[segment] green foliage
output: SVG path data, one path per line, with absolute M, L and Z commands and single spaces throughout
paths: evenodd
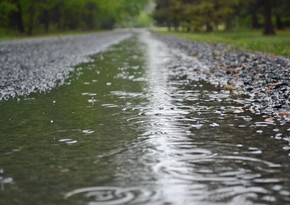
M 148 27 L 150 26 L 152 21 L 151 17 L 148 13 L 142 12 L 138 17 L 138 19 L 137 26 L 142 27 Z
M 78 30 L 112 29 L 110 28 L 117 27 L 128 26 L 133 25 L 132 22 L 137 20 L 141 13 L 151 0 L 71 0 L 1 0 L 0 5 L 0 30 L 15 31 L 19 33 L 25 32 L 30 35 L 36 32 L 39 33 L 57 31 Z M 144 25 L 144 14 L 142 20 Z
M 171 0 L 157 0 L 156 3 L 157 4 L 156 9 L 154 15 L 157 24 L 162 25 L 167 25 L 169 28 L 173 26 L 177 29 L 180 26 L 189 31 L 192 30 L 198 30 L 205 29 L 209 31 L 216 29 L 220 23 L 224 23 L 232 20 L 232 15 L 237 13 L 237 9 L 243 1 L 241 0 L 234 0 L 230 1 L 226 0 Z
M 16 10 L 16 6 L 11 3 L 7 1 L 1 1 L 0 4 L 0 28 L 3 27 L 1 28 L 6 27 L 8 27 L 9 23 L 9 14 L 14 11 Z
M 156 8 L 153 16 L 157 25 L 162 26 L 167 26 L 169 30 L 174 27 L 176 31 L 180 29 L 188 31 L 207 31 L 207 32 L 220 30 L 221 26 L 225 30 L 233 30 L 240 26 L 240 22 L 244 23 L 250 19 L 251 23 L 247 23 L 254 28 L 261 28 L 261 23 L 263 23 L 265 34 L 272 34 L 276 32 L 269 32 L 274 29 L 272 24 L 275 16 L 276 20 L 276 27 L 281 30 L 287 22 L 287 18 L 289 18 L 290 2 L 289 0 L 274 0 L 276 1 L 268 0 L 215 0 L 156 0 Z M 261 17 L 264 20 L 260 21 Z

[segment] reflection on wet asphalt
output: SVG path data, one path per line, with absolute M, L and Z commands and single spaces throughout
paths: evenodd
M 140 32 L 132 38 L 112 47 L 106 52 L 93 56 L 94 61 L 77 67 L 78 72 L 63 86 L 45 94 L 32 95 L 17 102 L 12 100 L 0 103 L 1 115 L 0 154 L 0 197 L 5 204 L 49 204 L 87 204 L 91 205 L 148 204 L 180 205 L 195 204 L 290 204 L 289 143 L 286 138 L 289 133 L 288 123 L 281 125 L 267 117 L 253 114 L 244 110 L 242 105 L 249 103 L 245 95 L 219 89 L 203 81 L 197 81 L 190 71 L 189 65 L 206 69 L 204 65 L 195 59 L 169 49 L 146 32 Z

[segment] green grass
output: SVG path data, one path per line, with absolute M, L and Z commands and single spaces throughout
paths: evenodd
M 245 30 L 241 31 L 229 32 L 224 32 L 202 33 L 195 33 L 173 32 L 169 32 L 165 29 L 155 29 L 156 32 L 169 35 L 173 35 L 184 38 L 194 41 L 202 42 L 215 43 L 221 43 L 233 45 L 238 48 L 245 50 L 254 51 L 258 51 L 270 54 L 286 56 L 290 57 L 290 31 L 283 31 L 277 32 L 277 36 L 263 36 L 261 31 Z
M 20 36 L 14 35 L 8 35 L 0 34 L 0 41 L 14 40 L 15 39 L 22 38 Z

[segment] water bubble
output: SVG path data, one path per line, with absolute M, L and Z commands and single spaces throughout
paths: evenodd
M 193 128 L 200 129 L 203 125 L 204 124 L 197 123 L 196 124 L 192 124 L 191 127 Z
M 82 130 L 82 133 L 87 134 L 91 134 L 95 132 L 94 130 L 86 129 L 87 130 Z
M 115 104 L 102 104 L 103 107 L 112 108 L 117 108 L 119 106 Z
M 283 190 L 279 192 L 281 193 L 279 194 L 286 196 L 290 196 L 290 192 L 285 190 Z
M 282 133 L 277 133 L 274 138 L 278 140 L 281 140 L 282 138 Z
M 238 125 L 239 128 L 246 128 L 248 126 L 246 125 Z
M 96 96 L 98 94 L 94 93 L 91 93 L 85 92 L 81 94 L 84 96 Z
M 88 102 L 93 104 L 98 100 L 94 99 L 94 98 L 93 96 L 92 98 L 88 100 Z
M 221 126 L 217 123 L 213 123 L 208 126 L 214 127 L 218 127 Z
M 60 139 L 57 141 L 62 142 L 66 144 L 70 144 L 68 145 L 77 143 L 77 140 L 67 138 L 65 139 Z

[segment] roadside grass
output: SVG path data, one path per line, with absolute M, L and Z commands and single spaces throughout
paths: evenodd
M 5 41 L 19 39 L 22 37 L 20 36 L 14 35 L 10 35 L 0 34 L 0 41 Z
M 252 51 L 258 51 L 274 55 L 278 55 L 290 57 L 290 30 L 282 31 L 278 31 L 275 36 L 263 36 L 261 31 L 251 30 L 243 30 L 232 32 L 224 32 L 202 33 L 190 33 L 171 31 L 170 32 L 163 28 L 157 28 L 152 31 L 154 31 L 163 34 L 176 36 L 190 40 L 195 41 L 201 42 L 216 43 L 221 43 L 233 45 L 240 49 Z

